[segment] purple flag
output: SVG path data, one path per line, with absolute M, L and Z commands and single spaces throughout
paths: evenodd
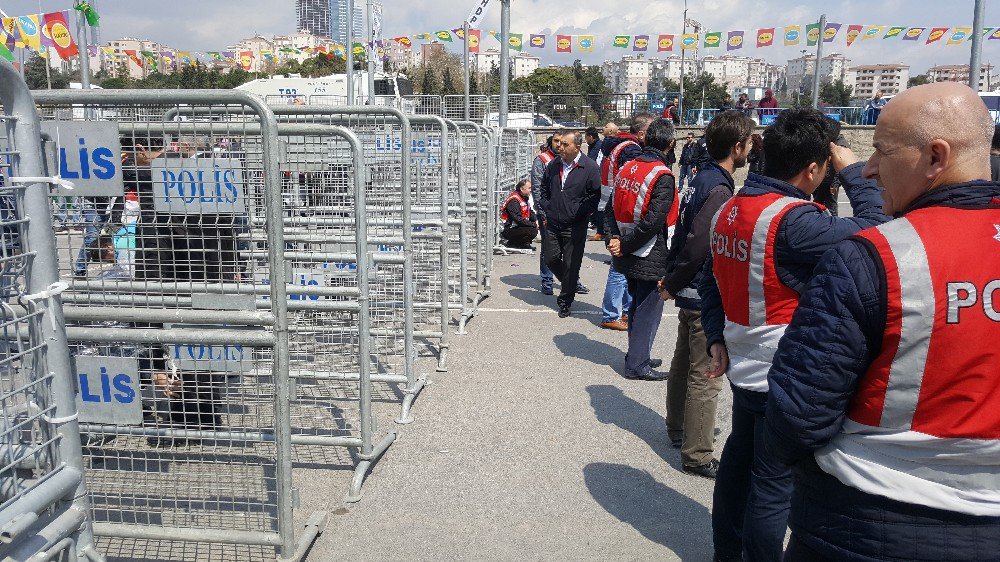
M 727 51 L 737 50 L 743 48 L 744 38 L 744 31 L 729 31 L 727 39 Z
M 838 23 L 827 23 L 826 27 L 824 31 L 824 36 L 823 38 L 824 42 L 832 42 L 838 33 L 840 28 L 841 28 L 842 24 Z

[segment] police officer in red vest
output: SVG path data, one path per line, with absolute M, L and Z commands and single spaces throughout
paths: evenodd
M 1000 183 L 990 182 L 989 153 L 994 121 L 975 91 L 956 83 L 942 82 L 907 90 L 885 105 L 874 133 L 875 152 L 863 172 L 883 187 L 884 209 L 896 219 L 865 231 L 836 246 L 822 258 L 778 349 L 769 375 L 770 393 L 766 413 L 765 444 L 773 456 L 793 466 L 796 478 L 790 521 L 792 537 L 785 560 L 1000 560 Z
M 783 110 L 764 134 L 765 175 L 750 174 L 743 188 L 718 211 L 712 222 L 710 255 L 699 291 L 702 302 L 702 321 L 712 361 L 705 375 L 713 378 L 727 373 L 733 392 L 732 430 L 721 455 L 713 501 L 713 536 L 717 560 L 776 560 L 781 557 L 792 488 L 791 474 L 787 467 L 762 451 L 762 436 L 770 360 L 822 253 L 859 230 L 887 221 L 876 184 L 860 178 L 861 164 L 841 170 L 841 179 L 854 210 L 854 218 L 836 218 L 808 199 L 825 178 L 831 157 L 831 143 L 839 137 L 839 124 L 812 108 Z
M 632 379 L 665 380 L 666 376 L 653 370 L 650 354 L 662 315 L 663 302 L 657 290 L 657 284 L 666 272 L 670 233 L 677 220 L 679 200 L 673 175 L 666 163 L 665 151 L 674 139 L 674 127 L 670 121 L 660 118 L 649 124 L 645 137 L 646 145 L 640 157 L 625 163 L 617 174 L 613 193 L 605 212 L 605 229 L 609 236 L 607 247 L 613 258 L 613 268 L 624 275 L 633 298 L 630 306 L 628 331 L 629 345 L 625 360 L 624 377 Z
M 532 188 L 530 181 L 523 179 L 517 183 L 514 191 L 510 194 L 501 207 L 500 218 L 504 228 L 500 234 L 509 248 L 531 249 L 531 244 L 538 232 L 536 216 L 529 204 Z

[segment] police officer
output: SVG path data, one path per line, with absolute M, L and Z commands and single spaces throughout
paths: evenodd
M 765 442 L 772 455 L 794 467 L 796 478 L 790 521 L 792 537 L 785 560 L 982 560 L 1000 557 L 1000 345 L 1000 183 L 990 182 L 988 157 L 994 121 L 977 94 L 966 86 L 948 82 L 908 89 L 887 104 L 875 127 L 874 152 L 863 173 L 883 187 L 884 209 L 897 219 L 849 238 L 823 257 L 778 348 L 770 374 L 770 396 L 767 404 Z
M 833 217 L 820 205 L 808 200 L 825 178 L 831 155 L 831 143 L 839 137 L 839 124 L 812 108 L 783 110 L 764 134 L 765 176 L 750 174 L 743 188 L 719 210 L 712 222 L 711 251 L 699 291 L 702 302 L 702 321 L 712 361 L 705 376 L 717 377 L 727 373 L 733 390 L 732 432 L 724 447 L 717 474 L 712 513 L 716 558 L 729 560 L 775 560 L 781 557 L 792 486 L 789 468 L 763 453 L 761 436 L 768 387 L 766 377 L 776 346 L 821 255 L 835 244 L 865 228 L 887 221 L 876 184 L 860 178 L 861 164 L 841 170 L 841 178 L 855 214 L 850 218 Z
M 531 244 L 538 232 L 536 217 L 529 204 L 532 188 L 530 181 L 526 179 L 522 179 L 501 206 L 500 219 L 504 226 L 501 235 L 508 247 L 524 249 L 531 249 Z

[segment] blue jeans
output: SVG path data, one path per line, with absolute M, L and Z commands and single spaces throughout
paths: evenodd
M 602 305 L 602 322 L 611 322 L 617 320 L 622 317 L 622 313 L 629 310 L 632 302 L 632 298 L 628 288 L 628 281 L 625 276 L 616 270 L 612 264 L 609 269 Z
M 641 375 L 651 371 L 650 354 L 662 316 L 662 312 L 664 303 L 657 290 L 657 281 L 649 281 L 639 280 L 628 278 L 628 289 L 633 299 L 629 306 L 628 349 L 625 359 L 625 371 L 631 375 Z
M 550 290 L 553 288 L 554 278 L 553 274 L 547 266 L 545 261 L 544 252 L 539 251 L 539 263 L 541 288 Z M 548 236 L 547 229 L 543 221 L 539 220 L 539 234 L 540 232 L 543 248 L 545 239 Z
M 84 222 L 84 240 L 76 261 L 74 265 L 74 273 L 81 276 L 86 274 L 88 261 L 87 256 L 88 250 L 93 247 L 98 240 L 101 228 L 108 219 L 108 215 L 104 208 L 98 210 L 95 203 L 89 202 L 83 202 L 81 212 Z
M 692 169 L 692 165 L 680 165 L 680 177 L 678 181 L 678 190 L 682 189 L 684 186 L 690 179 Z
M 714 490 L 712 516 L 715 556 L 722 559 L 733 558 L 757 562 L 777 561 L 782 559 L 783 543 L 789 514 L 793 482 L 790 468 L 767 455 L 763 441 L 765 426 L 764 413 L 768 393 L 751 391 L 731 385 L 733 393 L 732 431 L 723 450 Z

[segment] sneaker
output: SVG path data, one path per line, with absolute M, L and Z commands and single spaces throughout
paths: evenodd
M 587 240 L 590 241 L 602 241 L 604 238 L 604 236 L 600 234 L 596 234 L 588 236 Z
M 632 374 L 627 372 L 623 375 L 625 379 L 635 380 L 658 381 L 664 381 L 668 379 L 668 374 L 655 371 L 651 369 L 643 374 Z
M 699 476 L 710 479 L 714 479 L 716 478 L 719 466 L 719 462 L 717 459 L 713 459 L 708 463 L 703 465 L 691 466 L 683 466 L 682 469 L 683 473 Z
M 589 294 L 590 292 L 589 288 L 588 288 L 581 283 L 578 283 L 576 291 L 577 294 L 586 295 L 584 294 Z
M 554 293 L 553 288 L 550 286 L 543 286 L 540 288 L 540 292 L 545 295 L 553 295 Z
M 560 306 L 559 310 L 558 315 L 561 318 L 565 318 L 570 316 L 571 314 L 570 307 L 568 306 Z
M 628 325 L 619 319 L 620 320 L 606 321 L 603 322 L 599 325 L 603 328 L 618 331 L 628 331 Z

